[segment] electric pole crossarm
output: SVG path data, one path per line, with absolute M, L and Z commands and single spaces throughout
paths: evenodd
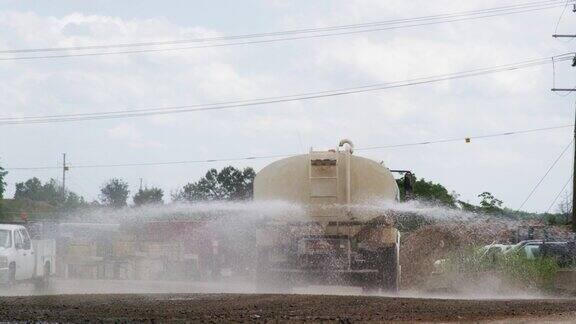
M 576 35 L 562 34 L 556 34 L 552 35 L 552 37 L 557 38 L 572 38 L 576 37 Z

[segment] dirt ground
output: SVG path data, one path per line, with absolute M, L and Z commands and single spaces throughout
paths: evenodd
M 255 321 L 264 322 L 273 321 L 288 322 L 317 321 L 340 322 L 420 321 L 471 321 L 536 322 L 552 320 L 569 322 L 576 314 L 576 300 L 563 299 L 517 300 L 471 300 L 404 298 L 360 296 L 300 295 L 227 294 L 126 294 L 94 295 L 13 296 L 0 298 L 0 321 L 46 321 L 75 322 L 93 320 L 114 322 L 121 321 L 137 321 L 184 322 L 189 321 L 229 322 Z

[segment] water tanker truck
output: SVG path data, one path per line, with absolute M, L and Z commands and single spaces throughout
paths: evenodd
M 347 285 L 358 286 L 367 292 L 387 291 L 394 292 L 398 289 L 400 276 L 399 253 L 400 235 L 389 216 L 379 208 L 371 208 L 375 202 L 399 200 L 399 189 L 390 170 L 380 163 L 354 155 L 352 141 L 342 140 L 336 149 L 325 151 L 310 150 L 309 154 L 298 155 L 274 162 L 262 169 L 256 176 L 254 184 L 254 198 L 257 202 L 280 201 L 296 204 L 303 209 L 303 215 L 269 219 L 258 227 L 256 233 L 257 258 L 256 283 L 259 291 L 288 291 L 297 286 L 313 284 L 326 285 Z

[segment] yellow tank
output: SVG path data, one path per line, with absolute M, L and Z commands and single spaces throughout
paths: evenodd
M 337 149 L 326 151 L 315 151 L 311 150 L 309 154 L 298 155 L 274 162 L 264 168 L 257 174 L 254 184 L 254 200 L 263 201 L 279 200 L 311 207 L 316 210 L 313 216 L 321 212 L 315 207 L 321 207 L 324 211 L 327 206 L 347 206 L 348 210 L 354 206 L 364 205 L 379 201 L 391 201 L 399 199 L 399 189 L 393 176 L 389 169 L 382 164 L 366 158 L 353 155 L 353 146 L 349 140 L 342 140 Z

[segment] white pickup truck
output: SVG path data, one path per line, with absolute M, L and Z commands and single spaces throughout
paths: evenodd
M 33 282 L 37 288 L 42 289 L 47 288 L 49 284 L 49 279 L 55 270 L 55 241 L 51 239 L 36 240 L 32 240 L 27 229 L 23 225 L 4 224 L 0 224 L 0 284 L 7 286 L 12 286 L 20 282 Z

